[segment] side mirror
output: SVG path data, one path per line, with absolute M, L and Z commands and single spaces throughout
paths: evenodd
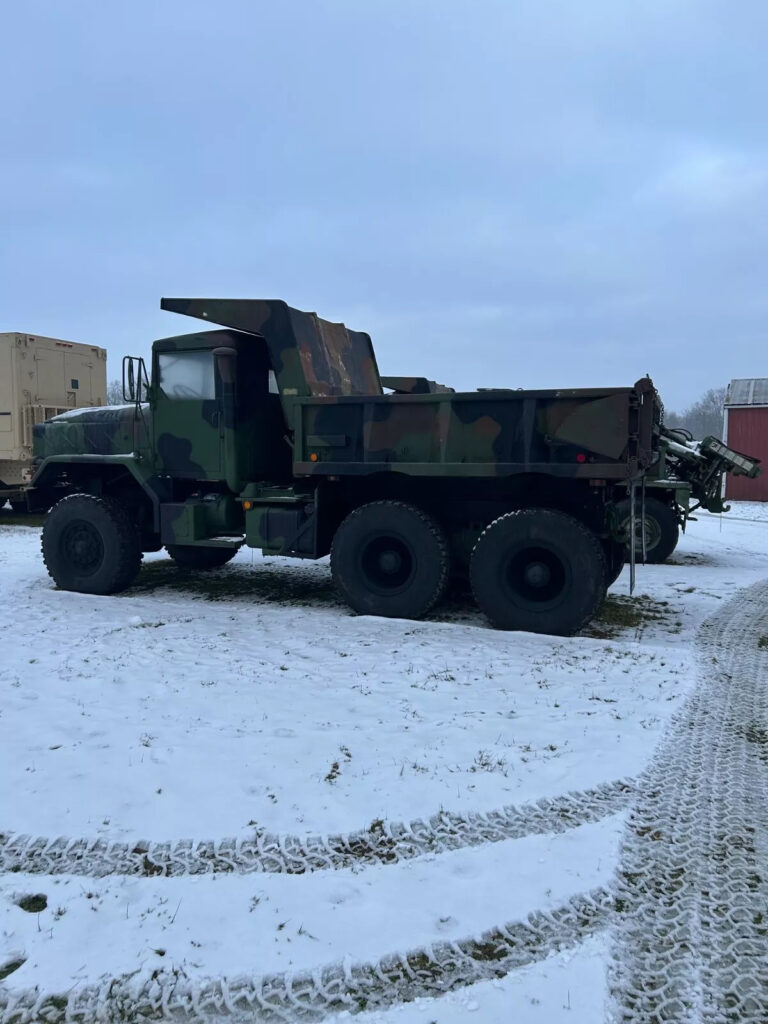
M 149 391 L 149 384 L 145 365 L 142 358 L 126 356 L 122 362 L 122 396 L 124 401 L 137 404 L 147 400 Z
M 134 362 L 133 358 L 126 356 L 122 362 L 122 395 L 125 402 L 135 402 L 136 398 Z

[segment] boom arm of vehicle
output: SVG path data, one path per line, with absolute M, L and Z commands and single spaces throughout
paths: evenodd
M 691 494 L 697 505 L 715 513 L 727 511 L 728 507 L 723 502 L 723 477 L 727 473 L 755 478 L 761 473 L 760 460 L 735 451 L 715 437 L 707 436 L 700 442 L 687 440 L 680 432 L 661 427 L 661 442 L 668 469 L 675 478 L 685 481 L 691 486 Z

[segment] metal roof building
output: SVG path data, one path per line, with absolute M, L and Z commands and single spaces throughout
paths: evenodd
M 730 476 L 726 477 L 726 497 L 733 500 L 768 501 L 768 378 L 733 379 L 727 389 L 725 401 L 725 442 L 733 449 L 761 459 L 763 472 L 757 479 Z

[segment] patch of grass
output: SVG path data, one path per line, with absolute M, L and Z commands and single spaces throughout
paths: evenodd
M 717 564 L 713 558 L 698 554 L 687 554 L 683 555 L 677 554 L 672 558 L 667 559 L 665 564 L 674 566 L 705 565 L 709 566 Z
M 768 635 L 761 635 L 758 639 L 757 645 L 759 649 L 768 649 Z
M 43 514 L 22 514 L 16 513 L 8 507 L 0 510 L 0 526 L 15 526 L 42 527 L 45 517 Z
M 47 898 L 45 894 L 31 894 L 20 897 L 15 904 L 21 909 L 29 913 L 39 913 L 43 911 L 47 908 Z
M 667 601 L 660 601 L 645 595 L 630 597 L 609 594 L 594 619 L 581 631 L 581 635 L 599 639 L 612 639 L 632 630 L 639 632 L 648 624 L 657 623 L 664 626 L 668 632 L 677 633 L 681 628 L 681 622 L 671 617 L 675 614 Z
M 470 772 L 477 772 L 481 771 L 492 772 L 499 772 L 506 775 L 507 771 L 507 762 L 502 758 L 493 758 L 488 751 L 483 750 L 479 750 L 472 764 L 469 769 Z
M 15 971 L 21 967 L 25 962 L 25 958 L 18 958 L 10 961 L 0 966 L 0 981 L 2 981 Z
M 207 601 L 250 601 L 289 605 L 305 604 L 317 606 L 340 606 L 341 602 L 333 586 L 329 571 L 268 563 L 260 563 L 255 566 L 227 566 L 216 570 L 196 572 L 179 568 L 170 558 L 148 562 L 143 565 L 134 584 L 118 596 L 134 597 L 138 594 L 160 591 L 173 592 Z
M 451 682 L 455 681 L 455 677 L 447 667 L 441 670 L 432 672 L 427 675 L 427 680 L 442 681 Z

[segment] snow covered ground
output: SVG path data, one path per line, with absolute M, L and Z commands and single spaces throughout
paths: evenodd
M 606 998 L 606 908 L 636 779 L 648 766 L 670 718 L 682 708 L 697 679 L 692 643 L 698 626 L 738 591 L 768 577 L 768 508 L 742 502 L 725 517 L 700 516 L 667 565 L 639 567 L 636 594 L 629 599 L 627 569 L 611 589 L 602 617 L 575 639 L 495 632 L 457 598 L 420 623 L 355 616 L 334 595 L 328 567 L 242 553 L 228 567 L 207 575 L 183 574 L 161 554 L 148 556 L 136 586 L 118 597 L 98 598 L 56 591 L 39 555 L 39 529 L 0 524 L 0 693 L 0 1013 L 0 1020 L 36 1019 L 34 989 L 55 1019 L 71 1019 L 75 1009 L 144 999 L 159 1007 L 172 989 L 194 1008 L 209 1006 L 254 1020 L 237 994 L 266 1007 L 272 991 L 283 1018 L 342 1020 L 353 1011 L 361 1024 L 453 1024 L 471 1015 L 482 1022 L 601 1022 Z M 302 1002 L 306 971 L 320 981 Z

